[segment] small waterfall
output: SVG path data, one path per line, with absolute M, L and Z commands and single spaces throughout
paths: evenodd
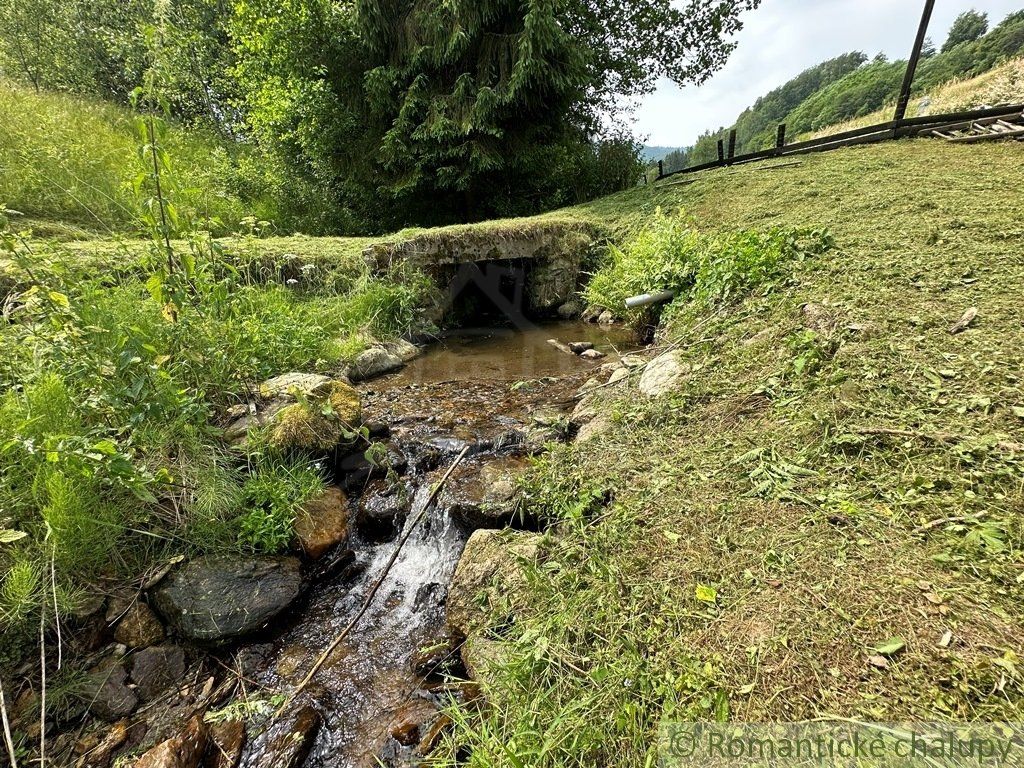
M 285 634 L 275 667 L 268 668 L 260 681 L 274 688 L 288 689 L 300 679 L 321 651 L 355 616 L 373 586 L 381 576 L 405 533 L 410 534 L 370 605 L 344 643 L 333 653 L 304 694 L 325 715 L 324 724 L 306 764 L 307 768 L 354 768 L 373 765 L 377 752 L 386 739 L 389 727 L 399 709 L 421 684 L 411 668 L 411 658 L 418 648 L 433 643 L 443 630 L 445 598 L 448 586 L 467 537 L 443 506 L 435 504 L 417 521 L 431 497 L 431 483 L 426 480 L 417 488 L 401 534 L 392 542 L 358 547 L 365 569 L 354 579 L 343 585 L 331 585 L 315 593 L 303 622 Z M 243 765 L 260 765 L 260 744 L 255 745 Z

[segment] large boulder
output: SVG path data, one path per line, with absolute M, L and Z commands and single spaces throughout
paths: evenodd
M 250 557 L 234 555 L 217 555 L 198 558 L 169 576 L 159 585 L 154 594 L 154 604 L 163 617 L 181 636 L 197 642 L 219 643 L 250 634 L 264 627 L 266 623 L 286 609 L 298 596 L 302 587 L 299 560 L 293 557 Z
M 297 515 L 295 522 L 295 531 L 298 544 L 302 551 L 312 560 L 318 560 L 331 549 L 347 541 L 349 534 L 348 500 L 343 492 L 338 487 L 329 487 L 320 495 L 306 503 Z
M 525 567 L 536 559 L 541 534 L 512 530 L 479 529 L 471 535 L 460 558 L 448 592 L 446 618 L 449 629 L 456 638 L 467 638 L 491 622 L 495 611 L 516 610 L 515 600 L 522 594 L 525 584 Z
M 682 352 L 677 350 L 662 354 L 649 362 L 645 368 L 638 385 L 641 392 L 650 397 L 659 397 L 677 388 L 690 373 L 691 367 L 684 361 Z
M 361 352 L 350 365 L 349 372 L 349 378 L 355 382 L 364 381 L 402 368 L 405 363 L 401 356 L 381 346 L 374 346 Z

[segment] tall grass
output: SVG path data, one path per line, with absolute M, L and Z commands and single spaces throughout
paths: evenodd
M 15 353 L 0 359 L 0 522 L 0 529 L 27 535 L 0 545 L 0 659 L 15 656 L 6 638 L 17 644 L 49 596 L 30 576 L 52 570 L 63 593 L 100 581 L 138 575 L 156 558 L 176 553 L 229 549 L 272 553 L 288 547 L 298 507 L 322 489 L 322 480 L 309 454 L 274 451 L 255 438 L 246 449 L 233 449 L 222 440 L 219 428 L 225 407 L 248 400 L 261 380 L 291 370 L 331 372 L 362 349 L 368 334 L 386 338 L 412 329 L 427 282 L 415 274 L 377 278 L 363 272 L 341 281 L 278 279 L 258 284 L 212 247 L 202 251 L 203 236 L 188 241 L 201 262 L 189 263 L 189 293 L 176 296 L 173 311 L 153 282 L 133 273 L 114 279 L 65 268 L 75 255 L 59 244 L 35 242 L 8 230 L 0 233 L 13 270 L 21 270 L 8 321 L 0 326 L 0 346 Z
M 75 225 L 96 232 L 135 232 L 138 228 L 138 203 L 133 186 L 141 167 L 136 159 L 138 142 L 131 113 L 121 107 L 86 98 L 56 93 L 38 93 L 0 78 L 0 202 L 33 218 Z M 165 147 L 174 158 L 180 190 L 178 202 L 198 218 L 218 221 L 217 227 L 231 230 L 249 213 L 247 202 L 233 191 L 236 163 L 233 155 L 246 153 L 243 147 L 229 147 L 203 132 L 180 129 L 169 130 Z

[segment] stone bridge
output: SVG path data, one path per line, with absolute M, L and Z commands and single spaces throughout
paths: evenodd
M 559 315 L 570 318 L 583 311 L 576 297 L 585 280 L 585 268 L 601 237 L 596 228 L 588 223 L 571 220 L 555 220 L 548 222 L 508 223 L 451 227 L 425 232 L 400 241 L 376 244 L 364 250 L 364 257 L 376 274 L 392 274 L 406 265 L 426 272 L 440 291 L 434 319 L 458 325 L 497 319 L 504 316 L 513 321 Z

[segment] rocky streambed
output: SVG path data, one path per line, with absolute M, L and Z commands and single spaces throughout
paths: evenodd
M 473 695 L 471 651 L 465 642 L 479 594 L 493 583 L 495 574 L 532 551 L 535 525 L 517 504 L 517 476 L 548 443 L 599 432 L 602 415 L 579 403 L 581 391 L 621 378 L 639 359 L 625 356 L 635 346 L 629 333 L 615 327 L 565 322 L 516 330 L 464 330 L 443 339 L 414 359 L 408 344 L 373 352 L 390 356 L 383 377 L 360 371 L 354 386 L 346 379 L 290 374 L 265 383 L 253 405 L 229 414 L 228 438 L 241 442 L 251 427 L 267 429 L 286 446 L 304 445 L 331 481 L 325 493 L 308 504 L 296 524 L 296 553 L 277 557 L 216 555 L 169 563 L 147 575 L 139 592 L 119 594 L 84 611 L 79 623 L 94 636 L 79 704 L 56 714 L 59 721 L 48 751 L 64 764 L 104 768 L 112 764 L 154 768 L 233 767 L 275 768 L 413 765 L 430 752 L 449 724 L 441 709 L 449 697 Z M 460 454 L 464 457 L 428 509 L 431 490 Z M 353 629 L 324 660 L 320 658 L 358 614 Z M 323 662 L 306 687 L 300 685 L 317 662 Z M 338 419 L 318 420 L 330 408 Z M 334 427 L 339 420 L 359 433 Z

